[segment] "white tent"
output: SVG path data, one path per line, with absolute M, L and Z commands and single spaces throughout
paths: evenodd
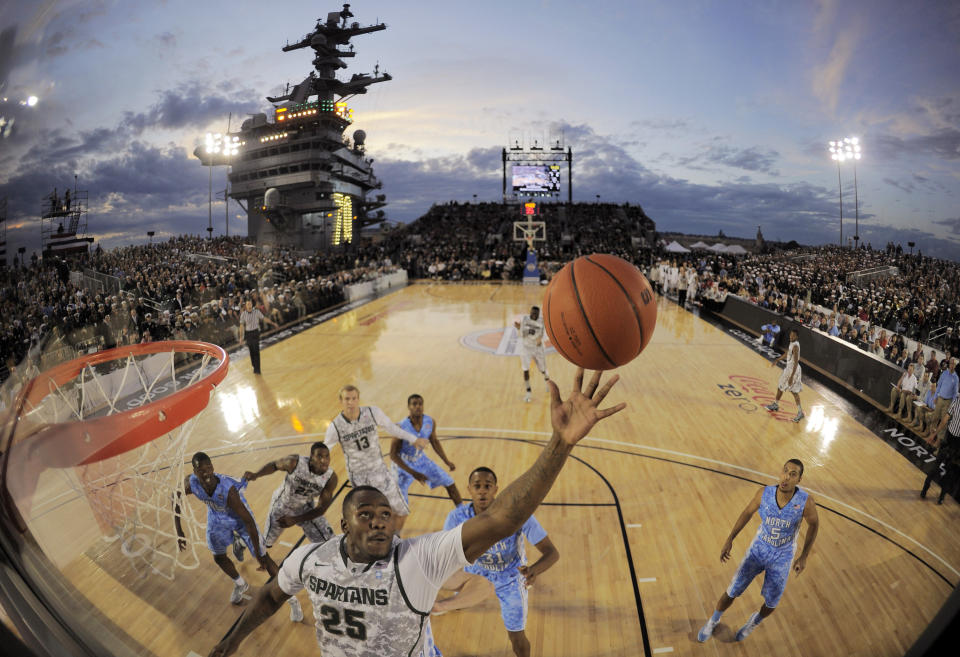
M 690 246 L 691 249 L 707 249 L 708 245 L 702 241 L 698 241 Z
M 727 247 L 725 252 L 729 254 L 738 255 L 742 255 L 747 253 L 747 250 L 742 246 L 738 244 L 734 244 Z
M 665 248 L 666 251 L 673 253 L 688 253 L 691 251 L 684 247 L 675 240 L 668 244 Z
M 725 244 L 718 242 L 713 245 L 707 249 L 716 253 L 727 253 L 727 248 Z

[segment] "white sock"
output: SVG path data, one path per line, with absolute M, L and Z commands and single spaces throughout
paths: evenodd
M 241 576 L 234 580 L 235 585 L 240 586 L 242 586 L 245 582 L 245 581 L 241 574 Z

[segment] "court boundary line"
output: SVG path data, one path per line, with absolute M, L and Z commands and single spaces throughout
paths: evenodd
M 591 441 L 663 453 L 695 460 L 700 460 L 757 475 L 767 480 L 777 481 L 772 475 L 722 461 L 668 449 L 588 436 L 582 441 Z M 854 507 L 826 494 L 810 488 L 805 488 L 811 493 L 861 515 L 906 539 L 936 559 L 954 574 L 960 577 L 960 571 L 931 549 L 905 533 L 863 510 Z M 942 574 L 908 549 L 882 533 L 818 502 L 817 505 L 865 528 L 897 546 L 925 565 L 953 588 L 953 584 Z M 504 433 L 519 433 L 550 437 L 551 432 L 469 427 L 446 427 L 443 431 L 468 431 Z M 663 458 L 662 460 L 680 465 L 709 469 L 704 467 Z M 753 483 L 762 483 L 716 470 L 710 470 L 719 474 L 737 477 Z M 643 453 L 634 455 L 644 457 Z M 631 454 L 632 452 L 621 452 Z

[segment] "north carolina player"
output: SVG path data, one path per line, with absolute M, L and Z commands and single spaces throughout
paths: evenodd
M 484 553 L 474 565 L 466 566 L 462 572 L 456 573 L 445 583 L 443 588 L 458 591 L 457 595 L 436 603 L 432 613 L 443 613 L 472 606 L 489 596 L 491 584 L 500 604 L 501 615 L 515 654 L 519 657 L 530 657 L 530 643 L 525 634 L 528 605 L 527 590 L 537 577 L 557 562 L 560 554 L 536 518 L 531 515 L 518 532 L 501 540 Z M 470 474 L 468 488 L 473 501 L 462 504 L 448 514 L 443 529 L 451 529 L 489 508 L 497 494 L 497 479 L 495 473 L 487 467 L 478 467 Z M 540 551 L 542 557 L 530 566 L 526 564 L 524 537 Z
M 280 608 L 285 599 L 306 587 L 314 607 L 318 641 L 323 657 L 415 657 L 424 655 L 429 612 L 443 583 L 454 573 L 481 557 L 490 547 L 520 530 L 550 489 L 573 447 L 602 419 L 625 409 L 623 402 L 605 410 L 598 408 L 619 378 L 615 376 L 600 387 L 600 372 L 595 372 L 584 389 L 583 370 L 578 370 L 573 390 L 566 401 L 561 400 L 557 387 L 551 383 L 551 410 L 552 436 L 535 463 L 515 481 L 485 510 L 452 529 L 402 540 L 395 536 L 396 517 L 385 495 L 368 486 L 356 488 L 344 497 L 341 526 L 343 534 L 323 544 L 302 546 L 288 556 L 277 578 L 259 590 L 254 601 L 211 653 L 211 657 L 225 657 L 235 652 L 244 638 Z
M 758 491 L 737 520 L 721 551 L 721 563 L 729 560 L 733 540 L 749 521 L 753 514 L 759 510 L 761 521 L 759 529 L 727 590 L 720 597 L 714 613 L 698 633 L 698 641 L 704 642 L 709 639 L 722 614 L 761 572 L 765 572 L 762 591 L 764 603 L 758 612 L 754 612 L 736 634 L 736 641 L 743 641 L 763 619 L 772 614 L 784 591 L 792 561 L 794 572 L 798 575 L 804 570 L 807 558 L 818 532 L 818 517 L 814 500 L 808 493 L 797 486 L 803 474 L 804 465 L 797 459 L 791 459 L 784 464 L 779 485 L 766 486 Z M 801 518 L 807 521 L 807 529 L 801 555 L 794 560 Z
M 545 382 L 549 381 L 546 365 L 545 351 L 543 345 L 544 325 L 543 320 L 539 318 L 540 308 L 532 305 L 529 315 L 525 315 L 520 322 L 514 322 L 514 326 L 518 331 L 521 340 L 520 351 L 521 363 L 526 390 L 525 402 L 530 402 L 532 393 L 529 378 L 529 370 L 530 362 L 532 358 L 544 377 Z
M 273 493 L 270 509 L 263 533 L 263 544 L 267 549 L 271 548 L 285 528 L 298 524 L 310 542 L 323 543 L 334 535 L 334 531 L 323 515 L 330 506 L 338 481 L 336 473 L 329 467 L 330 459 L 329 449 L 323 442 L 314 442 L 311 447 L 309 457 L 293 454 L 265 464 L 256 472 L 245 472 L 244 477 L 248 482 L 278 471 L 287 472 L 282 483 Z M 318 496 L 319 502 L 313 503 Z
M 408 491 L 414 479 L 432 488 L 444 486 L 455 506 L 462 504 L 462 498 L 452 477 L 444 471 L 422 451 L 394 437 L 391 443 L 390 454 L 399 488 L 404 500 L 409 506 Z M 399 427 L 419 437 L 428 439 L 433 448 L 451 471 L 455 471 L 455 464 L 448 459 L 442 446 L 436 435 L 436 426 L 432 417 L 423 413 L 424 401 L 421 395 L 413 394 L 408 397 L 409 416 L 399 423 Z
M 359 389 L 351 384 L 340 389 L 339 397 L 343 411 L 328 426 L 324 442 L 330 448 L 339 443 L 344 452 L 349 478 L 353 487 L 368 485 L 380 490 L 387 498 L 397 517 L 398 531 L 403 527 L 409 508 L 399 490 L 396 479 L 384 463 L 378 438 L 377 427 L 382 427 L 394 436 L 411 444 L 418 450 L 423 450 L 429 443 L 428 439 L 418 437 L 398 427 L 376 406 L 359 406 Z
M 226 475 L 215 473 L 210 457 L 201 451 L 192 456 L 193 474 L 186 477 L 184 483 L 185 494 L 195 496 L 208 507 L 206 534 L 208 547 L 213 554 L 214 561 L 235 583 L 230 599 L 231 604 L 240 604 L 244 593 L 249 589 L 249 585 L 238 572 L 234 564 L 226 555 L 227 548 L 231 546 L 235 532 L 243 540 L 252 555 L 256 556 L 260 564 L 272 577 L 277 574 L 278 566 L 259 546 L 259 537 L 253 516 L 241 491 L 247 486 L 247 481 L 239 481 Z M 178 541 L 178 548 L 182 551 L 187 547 L 181 524 L 179 491 L 174 503 L 174 520 Z
M 799 423 L 805 416 L 801 404 L 799 393 L 802 389 L 801 376 L 801 367 L 799 361 L 799 350 L 798 333 L 796 329 L 790 329 L 789 334 L 789 345 L 787 351 L 770 364 L 774 366 L 786 357 L 786 365 L 779 379 L 775 401 L 764 407 L 769 411 L 774 412 L 780 409 L 778 403 L 784 391 L 788 390 L 792 392 L 798 411 L 792 422 Z

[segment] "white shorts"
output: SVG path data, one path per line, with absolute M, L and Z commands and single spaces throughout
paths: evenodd
M 402 496 L 396 479 L 385 464 L 379 469 L 362 471 L 348 474 L 354 488 L 363 485 L 375 487 L 386 496 L 394 513 L 401 516 L 407 516 L 410 512 L 409 508 Z
M 267 521 L 261 533 L 263 547 L 271 548 L 285 529 L 278 524 L 279 518 L 289 515 L 300 515 L 314 509 L 313 502 L 299 506 L 286 506 L 278 503 L 281 489 L 277 489 L 273 495 Z M 318 517 L 298 524 L 309 541 L 315 543 L 323 543 L 334 535 L 334 531 L 327 521 L 322 515 Z
M 530 350 L 521 347 L 520 354 L 522 370 L 525 372 L 529 371 L 531 357 L 541 372 L 546 373 L 545 351 L 543 347 L 540 347 Z
M 792 369 L 789 371 L 785 368 L 781 374 L 778 383 L 778 389 L 782 391 L 788 391 L 794 393 L 798 393 L 802 391 L 801 374 L 801 367 L 798 363 L 796 367 L 796 372 L 793 379 L 793 383 L 791 385 L 790 376 Z

